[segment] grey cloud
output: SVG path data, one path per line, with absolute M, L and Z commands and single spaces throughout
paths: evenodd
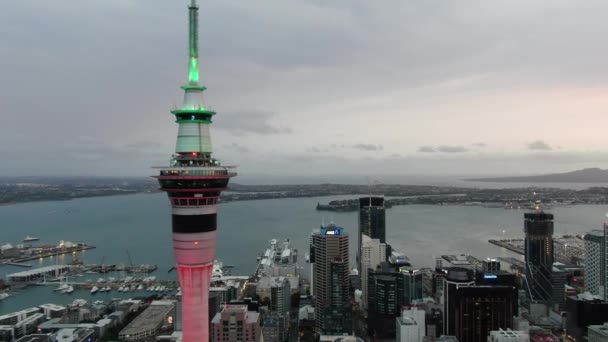
M 530 150 L 535 151 L 552 151 L 553 149 L 552 147 L 543 141 L 542 140 L 538 140 L 527 144 L 527 148 Z
M 462 146 L 454 146 L 446 145 L 442 145 L 436 148 L 438 152 L 449 153 L 463 153 L 468 151 L 468 149 Z
M 473 143 L 472 146 L 480 148 L 483 148 L 487 146 L 487 144 L 482 142 L 476 142 L 478 143 Z
M 310 151 L 316 153 L 320 153 L 321 151 L 320 149 L 316 147 L 313 147 L 309 149 Z
M 352 148 L 365 151 L 379 151 L 383 150 L 383 146 L 379 144 L 378 145 L 372 144 L 360 144 L 362 143 L 358 144 L 352 145 Z
M 292 132 L 291 128 L 274 124 L 270 121 L 277 115 L 274 113 L 254 110 L 246 112 L 244 111 L 226 113 L 223 117 L 215 122 L 215 127 L 238 135 L 253 134 L 266 135 L 287 134 Z
M 232 143 L 232 144 L 223 146 L 225 147 L 225 148 L 233 150 L 240 153 L 247 153 L 250 151 L 247 147 L 236 143 Z
M 417 150 L 417 152 L 426 153 L 431 153 L 435 152 L 435 151 L 434 147 L 430 146 L 420 146 Z

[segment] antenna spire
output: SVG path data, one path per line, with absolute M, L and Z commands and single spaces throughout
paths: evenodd
M 189 7 L 189 85 L 198 85 L 199 80 L 198 59 L 198 8 L 196 0 L 192 0 Z

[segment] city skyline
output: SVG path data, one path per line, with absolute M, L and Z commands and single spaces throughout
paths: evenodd
M 600 19 L 606 4 L 599 2 L 506 2 L 494 4 L 392 3 L 386 6 L 372 6 L 364 2 L 307 3 L 237 4 L 209 1 L 200 4 L 205 28 L 201 33 L 202 78 L 212 85 L 210 106 L 223 111 L 216 123 L 217 151 L 227 163 L 238 163 L 243 173 L 275 174 L 277 169 L 289 175 L 299 175 L 302 169 L 318 166 L 337 173 L 368 172 L 382 163 L 382 173 L 436 174 L 443 170 L 464 174 L 521 174 L 608 166 L 608 151 L 603 148 L 601 129 L 608 121 L 603 115 L 606 75 L 602 64 L 603 47 L 595 37 L 608 25 Z M 166 108 L 179 103 L 182 72 L 183 31 L 172 29 L 182 23 L 183 6 L 155 1 L 94 1 L 83 4 L 68 0 L 58 3 L 9 1 L 2 10 L 4 59 L 0 67 L 6 81 L 1 83 L 5 116 L 0 129 L 0 155 L 11 162 L 1 173 L 38 175 L 41 161 L 49 174 L 144 175 L 151 160 L 160 165 L 167 163 L 163 152 L 172 148 L 175 131 L 166 127 Z M 38 158 L 21 158 L 35 153 Z

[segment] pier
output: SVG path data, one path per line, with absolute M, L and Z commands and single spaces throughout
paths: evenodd
M 8 265 L 21 267 L 25 267 L 30 268 L 33 266 L 30 264 L 16 262 L 12 262 L 8 261 L 6 262 L 4 262 L 1 264 Z
M 521 248 L 514 245 L 509 242 L 514 241 L 522 241 L 522 239 L 512 240 L 498 240 L 490 239 L 488 242 L 507 249 L 511 251 L 522 255 L 526 252 Z

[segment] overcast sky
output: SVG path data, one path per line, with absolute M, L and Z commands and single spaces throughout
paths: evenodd
M 240 174 L 312 175 L 317 174 L 526 174 L 570 170 L 583 167 L 608 167 L 608 57 L 607 1 L 439 1 L 370 1 L 282 0 L 250 1 L 200 0 L 201 81 L 207 86 L 206 104 L 217 111 L 212 131 L 215 155 L 225 163 L 238 165 Z M 148 166 L 166 164 L 174 149 L 177 126 L 169 110 L 182 101 L 181 86 L 187 77 L 187 0 L 1 0 L 0 11 L 0 173 L 4 175 L 80 174 L 141 176 L 154 173 Z

